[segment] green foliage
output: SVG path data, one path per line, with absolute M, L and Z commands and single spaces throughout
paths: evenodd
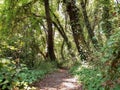
M 107 80 L 110 80 L 108 81 L 112 80 L 111 82 L 113 86 L 115 89 L 116 90 L 117 90 L 118 87 L 119 89 L 120 82 L 119 84 L 120 79 L 119 81 L 120 73 L 119 69 L 120 67 L 120 45 L 119 41 L 120 43 L 120 37 L 119 39 L 120 33 L 120 28 L 116 28 L 115 32 L 113 34 L 107 42 L 103 50 L 104 51 L 104 55 L 105 56 L 101 57 L 101 62 L 104 63 L 105 67 L 104 65 L 104 73 L 106 76 Z M 106 86 L 110 88 L 110 86 L 108 82 Z
M 102 48 L 102 51 L 104 54 L 103 60 L 104 58 L 103 62 L 106 62 L 108 60 L 113 60 L 116 56 L 120 50 L 120 42 L 119 44 L 120 40 L 120 37 L 119 39 L 120 33 L 120 31 L 118 27 L 115 32 L 110 38 L 107 42 L 105 46 L 105 47 Z
M 83 84 L 84 90 L 104 90 L 104 87 L 102 87 L 102 83 L 106 80 L 102 77 L 102 74 L 100 70 L 96 67 L 86 64 L 82 64 L 84 65 L 77 65 L 73 67 L 70 69 L 70 73 L 71 73 L 77 77 L 78 77 L 80 83 L 81 82 Z
M 42 79 L 45 75 L 45 74 L 49 73 L 47 71 L 37 70 L 25 70 L 21 71 L 21 73 L 19 75 L 19 77 L 21 77 L 22 82 L 27 82 L 28 84 L 32 84 L 33 82 L 39 80 L 37 79 Z
M 43 78 L 46 74 L 55 70 L 55 66 L 54 63 L 52 64 L 48 62 L 44 63 L 41 63 L 39 68 L 37 69 L 31 70 L 27 68 L 24 64 L 20 64 L 20 67 L 17 68 L 17 66 L 16 62 L 15 62 L 12 60 L 2 58 L 1 60 L 0 58 L 0 73 L 1 71 L 0 76 L 0 89 L 4 90 L 5 88 L 9 89 L 17 87 L 21 89 L 24 89 L 30 86 L 27 85 L 31 84 L 36 81 Z
M 46 24 L 46 19 L 45 14 L 44 3 L 43 5 L 44 0 L 0 0 L 0 84 L 0 88 L 4 90 L 6 88 L 10 89 L 16 87 L 23 88 L 28 87 L 28 85 L 34 82 L 39 79 L 42 79 L 46 74 L 55 70 L 57 66 L 69 68 L 78 60 L 80 63 L 80 58 L 77 52 L 77 48 L 75 45 L 71 26 L 70 21 L 71 18 L 67 14 L 67 9 L 65 9 L 65 5 L 62 2 L 66 0 L 49 0 L 52 23 L 54 21 L 58 26 L 56 27 L 53 23 L 54 41 L 54 48 L 55 54 L 57 58 L 56 60 L 57 64 L 54 62 L 48 62 L 47 55 L 47 47 L 48 31 L 47 33 L 48 28 Z M 74 75 L 79 77 L 79 81 L 83 83 L 85 89 L 92 90 L 105 90 L 105 88 L 108 87 L 106 90 L 111 89 L 111 88 L 108 82 L 114 83 L 112 88 L 115 90 L 119 90 L 120 86 L 119 82 L 120 74 L 120 37 L 119 39 L 120 33 L 120 14 L 119 16 L 120 8 L 120 4 L 114 3 L 114 0 L 85 0 L 85 8 L 91 26 L 98 41 L 98 44 L 102 50 L 96 50 L 91 42 L 89 38 L 89 34 L 86 27 L 84 19 L 84 14 L 80 6 L 81 0 L 76 0 L 75 6 L 76 5 L 79 12 L 79 20 L 78 22 L 81 26 L 81 32 L 76 32 L 79 36 L 83 34 L 84 38 L 80 38 L 85 40 L 88 49 L 84 50 L 88 53 L 88 61 L 85 61 L 93 64 L 91 65 L 87 64 L 75 65 L 71 68 L 70 72 Z M 68 47 L 64 39 L 72 44 Z M 51 13 L 54 12 L 57 17 L 53 17 L 55 16 Z M 67 38 L 62 38 L 66 34 Z M 15 60 L 19 60 L 19 66 L 17 61 Z M 114 61 L 116 65 L 112 65 Z M 81 40 L 79 45 L 82 45 Z M 92 58 L 92 63 L 89 59 Z M 71 0 L 67 0 L 70 2 Z M 74 24 L 76 23 L 72 23 L 72 25 Z
M 13 88 L 13 87 L 18 85 L 16 84 L 20 81 L 18 76 L 20 69 L 15 68 L 17 67 L 14 61 L 7 59 L 1 58 L 0 61 L 0 73 L 1 71 L 0 76 L 0 88 L 3 90 L 6 88 L 9 89 Z
M 46 74 L 54 71 L 55 69 L 56 71 L 56 66 L 54 62 L 53 63 L 47 62 L 42 62 L 39 64 L 39 68 L 38 66 L 37 69 L 30 70 L 26 68 L 22 69 L 19 74 L 18 76 L 19 76 L 22 82 L 23 84 L 23 82 L 28 84 L 32 84 L 32 83 L 45 77 Z

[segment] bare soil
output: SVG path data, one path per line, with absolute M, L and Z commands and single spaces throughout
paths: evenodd
M 63 70 L 61 69 L 53 73 L 48 75 L 41 81 L 35 83 L 34 86 L 37 87 L 37 90 L 82 90 L 82 85 L 80 84 L 78 84 L 77 79 L 73 77 L 69 74 L 67 70 Z

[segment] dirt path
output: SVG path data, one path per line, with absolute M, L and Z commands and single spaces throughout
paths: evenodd
M 35 83 L 35 87 L 39 87 L 38 88 L 37 90 L 82 90 L 82 89 L 81 85 L 77 83 L 77 79 L 73 77 L 70 75 L 69 74 L 67 70 L 58 70 L 58 71 L 51 74 L 47 76 L 46 75 L 46 79 L 45 77 L 42 81 Z

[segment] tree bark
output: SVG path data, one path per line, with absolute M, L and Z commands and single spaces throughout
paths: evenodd
M 83 0 L 81 0 L 81 4 L 82 10 L 83 15 L 85 24 L 88 31 L 88 34 L 92 42 L 94 47 L 97 49 L 98 49 L 98 42 L 96 38 L 95 39 L 95 35 L 93 31 L 88 17 L 86 9 L 86 6 Z
M 109 38 L 111 35 L 112 27 L 110 21 L 109 22 L 110 16 L 110 0 L 105 0 L 105 3 L 102 5 L 104 5 L 103 8 L 103 12 L 102 17 L 103 21 L 102 28 L 107 38 Z
M 79 11 L 76 5 L 75 6 L 75 1 L 77 0 L 68 0 L 70 1 L 66 0 L 63 0 L 66 6 L 67 12 L 69 16 L 70 20 L 70 22 L 71 26 L 74 39 L 78 52 L 80 55 L 82 61 L 87 60 L 87 57 L 85 51 L 88 51 L 86 50 L 87 48 L 86 42 L 84 38 L 83 31 L 79 22 L 80 21 L 79 16 Z
M 48 29 L 48 33 L 47 44 L 47 50 L 48 56 L 52 62 L 53 61 L 56 59 L 54 51 L 54 41 L 53 34 L 52 23 L 50 15 L 49 1 L 50 0 L 44 0 L 45 10 L 46 17 Z
M 63 28 L 58 26 L 57 23 L 56 23 L 53 21 L 54 26 L 57 28 L 60 34 L 63 38 L 65 41 L 67 45 L 68 49 L 71 49 L 71 45 L 70 41 L 69 41 L 67 36 L 63 29 Z

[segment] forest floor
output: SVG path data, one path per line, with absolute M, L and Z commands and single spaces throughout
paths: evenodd
M 36 88 L 37 86 L 37 90 L 82 90 L 82 87 L 79 83 L 78 85 L 77 79 L 69 74 L 67 70 L 59 69 L 59 70 L 53 73 L 49 74 L 41 81 L 36 82 L 34 85 Z

